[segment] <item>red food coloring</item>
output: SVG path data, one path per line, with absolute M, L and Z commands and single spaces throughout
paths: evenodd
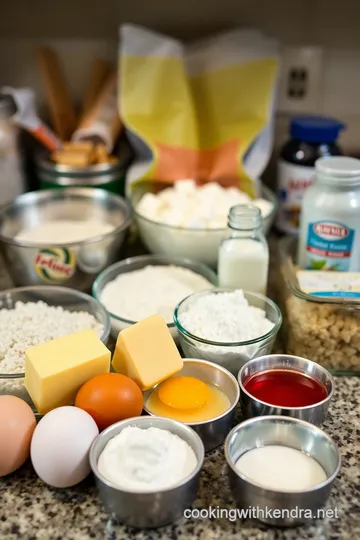
M 319 381 L 300 372 L 296 371 L 280 369 L 273 369 L 256 373 L 244 381 L 243 385 L 246 391 L 254 397 L 259 400 L 274 406 L 283 407 L 303 407 L 316 404 L 327 398 L 328 394 L 326 387 Z

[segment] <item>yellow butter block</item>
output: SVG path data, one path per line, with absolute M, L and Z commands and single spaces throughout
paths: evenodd
M 25 380 L 24 385 L 40 414 L 44 414 L 57 407 L 73 404 L 77 393 L 81 386 L 89 379 L 98 374 L 109 372 L 110 366 L 111 353 L 101 341 L 93 330 L 87 329 L 51 341 L 28 349 L 25 353 Z
M 153 315 L 121 331 L 118 337 L 112 363 L 114 370 L 119 373 L 124 374 L 133 379 L 143 391 L 150 388 L 181 370 L 183 366 L 183 361 L 173 339 L 164 319 L 159 315 Z

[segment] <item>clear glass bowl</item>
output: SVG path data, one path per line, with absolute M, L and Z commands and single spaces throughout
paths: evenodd
M 69 311 L 85 311 L 91 314 L 102 324 L 104 328 L 101 340 L 104 344 L 107 344 L 110 332 L 110 320 L 108 314 L 101 304 L 89 295 L 69 288 L 53 286 L 30 286 L 10 289 L 0 292 L 0 309 L 13 309 L 18 301 L 26 303 L 42 301 L 52 306 L 60 306 Z M 18 396 L 33 406 L 31 399 L 24 386 L 24 373 L 18 373 L 10 374 L 1 372 L 1 360 L 0 362 L 0 395 L 7 394 Z
M 101 304 L 101 294 L 106 284 L 114 280 L 118 275 L 138 270 L 150 265 L 155 266 L 165 266 L 174 265 L 180 267 L 186 268 L 203 277 L 216 287 L 217 283 L 217 276 L 212 270 L 205 265 L 186 259 L 181 258 L 152 255 L 144 255 L 142 256 L 131 257 L 112 265 L 100 273 L 93 286 L 93 295 Z M 119 332 L 125 328 L 138 322 L 123 318 L 113 313 L 108 312 L 111 320 L 111 335 L 116 340 Z M 173 338 L 177 341 L 178 337 L 174 322 L 167 325 L 172 334 Z
M 247 341 L 237 342 L 216 342 L 204 339 L 193 334 L 183 327 L 179 320 L 181 313 L 188 310 L 189 306 L 198 298 L 205 295 L 233 291 L 230 289 L 215 289 L 192 294 L 179 303 L 174 312 L 174 321 L 178 331 L 180 345 L 186 358 L 195 358 L 207 360 L 220 365 L 230 371 L 233 375 L 237 376 L 240 369 L 248 360 L 264 355 L 270 354 L 278 332 L 282 323 L 282 316 L 279 308 L 273 301 L 266 297 L 256 293 L 244 292 L 244 295 L 250 305 L 264 310 L 268 319 L 274 324 L 274 327 L 266 334 Z
M 156 192 L 160 188 L 164 188 L 164 184 L 149 182 L 143 182 L 134 188 L 131 197 L 131 203 L 135 219 L 141 240 L 151 253 L 167 256 L 175 256 L 187 258 L 210 266 L 215 269 L 217 263 L 219 246 L 227 230 L 226 228 L 216 229 L 208 229 L 184 228 L 162 224 L 151 220 L 137 213 L 136 209 L 139 202 L 143 195 L 147 192 Z M 270 230 L 272 225 L 278 208 L 278 202 L 274 193 L 265 186 L 261 186 L 261 196 L 268 201 L 272 203 L 273 209 L 263 221 L 263 231 L 266 235 Z
M 307 358 L 321 365 L 335 375 L 360 375 L 360 302 L 356 300 L 347 300 L 343 298 L 329 298 L 312 296 L 301 290 L 297 277 L 297 238 L 283 238 L 279 243 L 280 257 L 280 272 L 278 272 L 277 295 L 284 318 L 283 337 L 288 354 Z

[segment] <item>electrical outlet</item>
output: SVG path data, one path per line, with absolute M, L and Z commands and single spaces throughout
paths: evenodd
M 282 52 L 280 83 L 279 81 L 278 111 L 285 113 L 321 113 L 321 97 L 323 74 L 323 52 L 321 48 L 317 47 L 285 47 Z

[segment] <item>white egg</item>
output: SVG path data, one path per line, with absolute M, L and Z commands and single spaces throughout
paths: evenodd
M 89 452 L 92 443 L 99 433 L 98 427 L 92 417 L 83 410 L 70 406 L 64 406 L 51 411 L 42 418 L 35 429 L 32 440 L 30 453 L 33 466 L 37 474 L 43 481 L 51 486 L 61 488 L 74 486 L 83 480 L 90 473 Z

